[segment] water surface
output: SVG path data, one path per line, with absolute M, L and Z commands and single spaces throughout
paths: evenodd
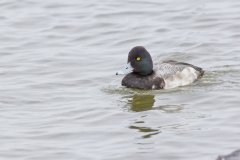
M 240 147 L 240 118 L 239 114 L 240 68 L 240 1 L 186 0 L 175 1 L 171 0 L 124 0 L 120 1 L 108 0 L 104 1 L 90 0 L 86 1 L 68 0 L 44 0 L 40 1 L 28 0 L 1 0 L 0 5 L 1 12 L 0 19 L 0 126 L 0 158 L 6 160 L 22 159 L 27 160 L 50 160 L 54 159 L 75 160 L 144 160 L 148 159 L 157 160 L 211 160 L 216 159 L 217 155 L 229 153 Z M 121 87 L 121 76 L 115 76 L 116 71 L 126 64 L 128 51 L 136 45 L 144 45 L 153 56 L 155 61 L 170 59 L 191 63 L 204 68 L 206 72 L 205 76 L 199 81 L 189 86 L 163 91 L 143 91 L 128 89 Z

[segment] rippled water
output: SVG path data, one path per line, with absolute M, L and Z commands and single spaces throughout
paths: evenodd
M 75 160 L 144 160 L 148 159 L 157 160 L 214 160 L 220 154 L 229 153 L 240 147 L 240 105 L 240 70 L 240 1 L 234 0 L 225 1 L 203 0 L 196 1 L 192 0 L 121 0 L 108 0 L 104 1 L 90 0 L 86 1 L 72 0 L 44 0 L 40 1 L 28 0 L 1 0 L 0 5 L 0 116 L 0 158 L 6 160 L 20 159 L 29 160 L 50 160 L 54 159 Z M 128 89 L 120 86 L 122 76 L 115 76 L 115 72 L 126 63 L 129 50 L 136 45 L 144 45 L 156 60 L 171 59 L 188 62 L 204 68 L 206 72 L 205 76 L 199 81 L 189 86 L 163 91 L 143 91 Z

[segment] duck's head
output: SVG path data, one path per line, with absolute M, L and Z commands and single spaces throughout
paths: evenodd
M 127 74 L 133 72 L 137 74 L 145 76 L 151 74 L 153 71 L 153 64 L 151 56 L 147 50 L 143 47 L 141 46 L 137 46 L 133 48 L 132 48 L 129 53 L 128 57 L 127 66 L 122 70 L 116 73 L 116 75 L 123 74 Z

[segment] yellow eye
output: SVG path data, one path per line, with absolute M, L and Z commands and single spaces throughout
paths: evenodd
M 141 60 L 141 57 L 137 57 L 136 60 L 139 61 Z

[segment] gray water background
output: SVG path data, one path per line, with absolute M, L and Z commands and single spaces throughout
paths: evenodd
M 236 0 L 133 0 L 64 0 L 0 0 L 0 7 L 0 147 L 0 159 L 7 160 L 120 160 L 194 160 L 211 160 L 216 159 L 217 155 L 229 153 L 240 147 L 240 94 L 240 1 Z M 121 87 L 122 76 L 115 76 L 116 71 L 126 64 L 128 51 L 136 45 L 144 45 L 152 55 L 155 61 L 169 59 L 192 63 L 205 69 L 206 73 L 201 80 L 189 86 L 163 91 L 139 91 Z

